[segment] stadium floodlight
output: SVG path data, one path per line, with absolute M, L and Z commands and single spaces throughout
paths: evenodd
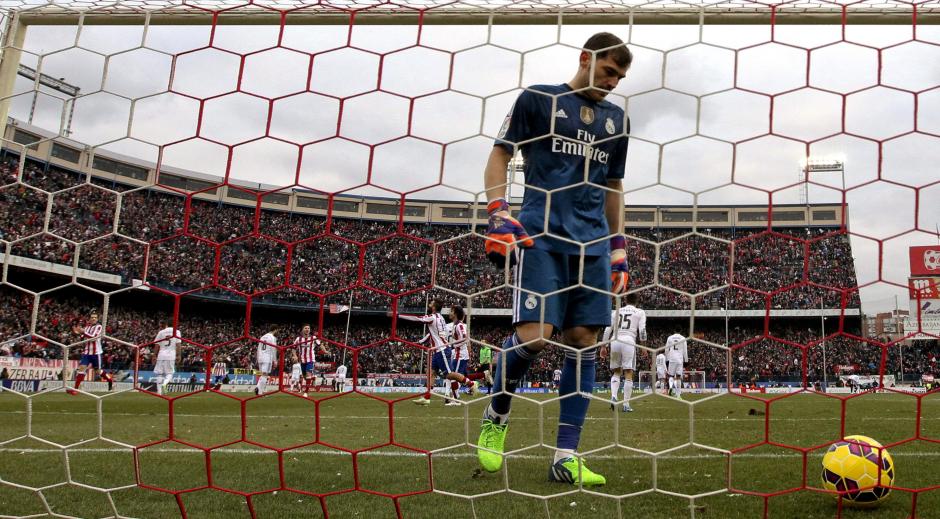
M 845 187 L 845 158 L 840 156 L 834 157 L 822 157 L 810 156 L 800 160 L 799 176 L 801 204 L 809 204 L 809 194 L 810 182 L 819 181 L 818 174 L 833 173 L 840 173 L 841 188 L 844 193 Z
M 39 73 L 34 69 L 20 62 L 17 72 L 19 76 L 26 78 L 32 81 L 38 81 L 39 85 L 55 90 L 70 97 L 65 101 L 69 107 L 63 131 L 64 136 L 68 137 L 71 133 L 71 127 L 74 111 L 75 99 L 79 96 L 81 89 L 77 86 L 66 82 L 64 78 L 56 78 L 43 73 Z M 29 117 L 27 121 L 32 123 L 38 97 L 39 91 L 37 88 L 33 95 Z
M 845 158 L 823 158 L 811 157 L 803 163 L 803 166 L 806 171 L 811 173 L 816 172 L 839 172 L 844 171 L 845 163 Z

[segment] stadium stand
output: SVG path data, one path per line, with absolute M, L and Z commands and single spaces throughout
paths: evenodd
M 86 176 L 50 163 L 27 159 L 21 181 L 0 189 L 0 239 L 14 242 L 12 255 L 71 266 L 77 246 L 59 237 L 80 242 L 79 268 L 118 276 L 123 287 L 143 278 L 153 287 L 173 292 L 197 291 L 186 296 L 192 310 L 180 313 L 180 326 L 188 340 L 208 347 L 244 336 L 244 303 L 249 295 L 254 306 L 278 308 L 278 312 L 253 312 L 251 336 L 258 336 L 274 321 L 284 326 L 286 339 L 303 322 L 315 322 L 320 304 L 352 302 L 358 317 L 346 336 L 344 316 L 326 316 L 319 334 L 331 344 L 331 363 L 344 360 L 344 347 L 359 349 L 358 373 L 419 373 L 426 369 L 424 352 L 398 340 L 417 341 L 423 333 L 418 327 L 400 326 L 398 337 L 391 337 L 391 325 L 384 315 L 394 295 L 402 295 L 400 309 L 419 312 L 428 296 L 466 304 L 467 300 L 431 287 L 435 284 L 470 295 L 473 307 L 494 310 L 510 308 L 510 290 L 489 290 L 503 285 L 502 275 L 485 260 L 480 240 L 471 234 L 474 225 L 372 221 L 256 208 L 258 203 L 211 202 L 160 188 L 141 188 L 96 176 Z M 693 299 L 677 291 L 695 294 L 696 310 L 811 310 L 842 308 L 859 309 L 858 291 L 838 291 L 856 286 L 850 242 L 837 228 L 820 226 L 698 228 L 694 235 L 690 227 L 634 227 L 628 226 L 632 287 L 641 287 L 642 306 L 653 312 L 650 346 L 657 347 L 672 330 L 667 318 L 655 316 L 655 310 L 689 310 Z M 773 319 L 770 335 L 782 341 L 763 338 L 763 319 L 736 316 L 727 320 L 715 315 L 697 320 L 689 369 L 706 371 L 706 381 L 799 382 L 804 346 L 820 340 L 819 317 L 810 313 Z M 43 340 L 28 340 L 28 313 L 17 310 L 31 305 L 31 296 L 4 287 L 0 330 L 12 355 L 54 356 L 55 343 L 70 343 L 69 331 L 98 301 L 76 291 L 41 301 L 37 331 Z M 113 297 L 107 321 L 106 364 L 109 370 L 131 370 L 135 345 L 146 344 L 171 314 L 168 309 L 136 290 L 134 297 Z M 881 348 L 842 347 L 852 340 L 843 336 L 827 339 L 829 366 L 852 365 L 863 371 L 877 371 Z M 473 318 L 470 332 L 476 341 L 499 345 L 508 324 L 505 312 Z M 563 353 L 555 348 L 534 366 L 529 381 L 547 383 Z M 181 364 L 183 371 L 205 371 L 208 355 L 203 347 L 191 346 Z M 30 278 L 22 285 L 54 283 L 54 275 L 11 267 L 11 279 Z M 810 382 L 822 376 L 818 348 L 808 347 L 806 357 Z M 0 172 L 9 182 L 16 182 L 17 155 L 7 151 Z M 227 355 L 231 366 L 249 368 L 250 347 Z M 911 350 L 906 368 L 926 369 L 927 350 L 921 356 Z M 861 335 L 858 311 L 846 320 L 845 333 Z M 48 233 L 43 233 L 42 221 L 50 195 L 52 216 Z M 888 373 L 900 370 L 898 354 L 888 354 Z M 707 344 L 738 345 L 728 360 L 727 350 Z M 640 353 L 639 366 L 650 366 L 648 352 Z M 110 234 L 118 206 L 118 234 Z M 218 280 L 210 276 L 218 254 Z M 606 368 L 598 371 L 599 382 L 609 378 Z M 371 289 L 353 288 L 359 279 Z M 912 347 L 930 349 L 932 343 Z

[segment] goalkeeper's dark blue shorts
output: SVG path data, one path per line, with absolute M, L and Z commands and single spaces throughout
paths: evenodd
M 612 303 L 610 292 L 611 274 L 609 254 L 601 256 L 584 256 L 584 269 L 582 282 L 580 256 L 553 252 L 535 248 L 518 249 L 513 285 L 517 286 L 513 295 L 513 324 L 532 322 L 543 322 L 563 330 L 577 326 L 596 327 L 605 327 L 610 325 Z M 545 295 L 562 289 L 567 289 L 554 295 Z

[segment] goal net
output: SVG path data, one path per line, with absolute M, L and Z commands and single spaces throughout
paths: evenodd
M 931 463 L 940 453 L 940 399 L 935 389 L 939 325 L 940 119 L 940 2 L 764 2 L 351 1 L 306 3 L 293 0 L 2 1 L 0 191 L 0 515 L 21 517 L 432 517 L 442 510 L 468 517 L 625 517 L 850 517 L 851 488 L 828 491 L 819 466 L 829 447 L 851 435 L 871 436 L 893 455 L 891 499 L 879 504 L 886 517 L 927 517 L 940 503 Z M 644 310 L 647 341 L 636 353 L 637 383 L 615 382 L 612 346 L 600 338 L 612 309 L 614 327 L 633 326 L 628 304 Z M 655 358 L 675 333 L 686 343 L 689 361 L 680 398 L 653 390 Z M 495 417 L 516 384 L 506 443 L 481 435 L 481 416 Z M 577 480 L 555 458 L 570 451 L 607 484 Z M 519 239 L 516 265 L 493 265 L 489 253 L 508 235 Z M 584 50 L 589 37 L 608 31 L 625 44 Z M 613 384 L 632 392 L 627 413 L 606 393 Z M 629 274 L 628 297 L 607 283 L 623 267 Z M 509 216 L 529 231 L 529 244 Z

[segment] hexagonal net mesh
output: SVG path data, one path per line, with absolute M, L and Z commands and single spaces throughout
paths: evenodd
M 0 360 L 0 516 L 127 517 L 433 517 L 447 510 L 474 517 L 572 517 L 576 515 L 682 517 L 856 516 L 851 507 L 867 487 L 889 514 L 926 518 L 940 503 L 932 468 L 940 435 L 940 398 L 932 388 L 937 353 L 940 156 L 937 2 L 682 2 L 335 2 L 1 2 L 5 22 L 0 108 L 10 114 L 0 150 L 3 258 Z M 492 265 L 483 247 L 512 230 L 511 214 L 533 235 L 534 247 L 520 240 L 514 267 Z M 619 35 L 633 54 L 629 70 L 600 49 L 596 61 L 581 46 L 600 30 Z M 612 293 L 607 255 L 624 247 L 632 296 Z M 481 415 L 498 422 L 516 385 L 506 443 L 479 434 Z M 829 446 L 873 462 L 870 475 L 846 461 L 820 467 Z M 486 203 L 501 196 L 509 213 L 491 221 Z M 605 477 L 604 486 L 575 469 L 579 462 Z M 885 447 L 852 444 L 855 433 L 875 438 Z M 611 87 L 603 103 L 590 86 Z M 545 174 L 554 159 L 570 170 Z

